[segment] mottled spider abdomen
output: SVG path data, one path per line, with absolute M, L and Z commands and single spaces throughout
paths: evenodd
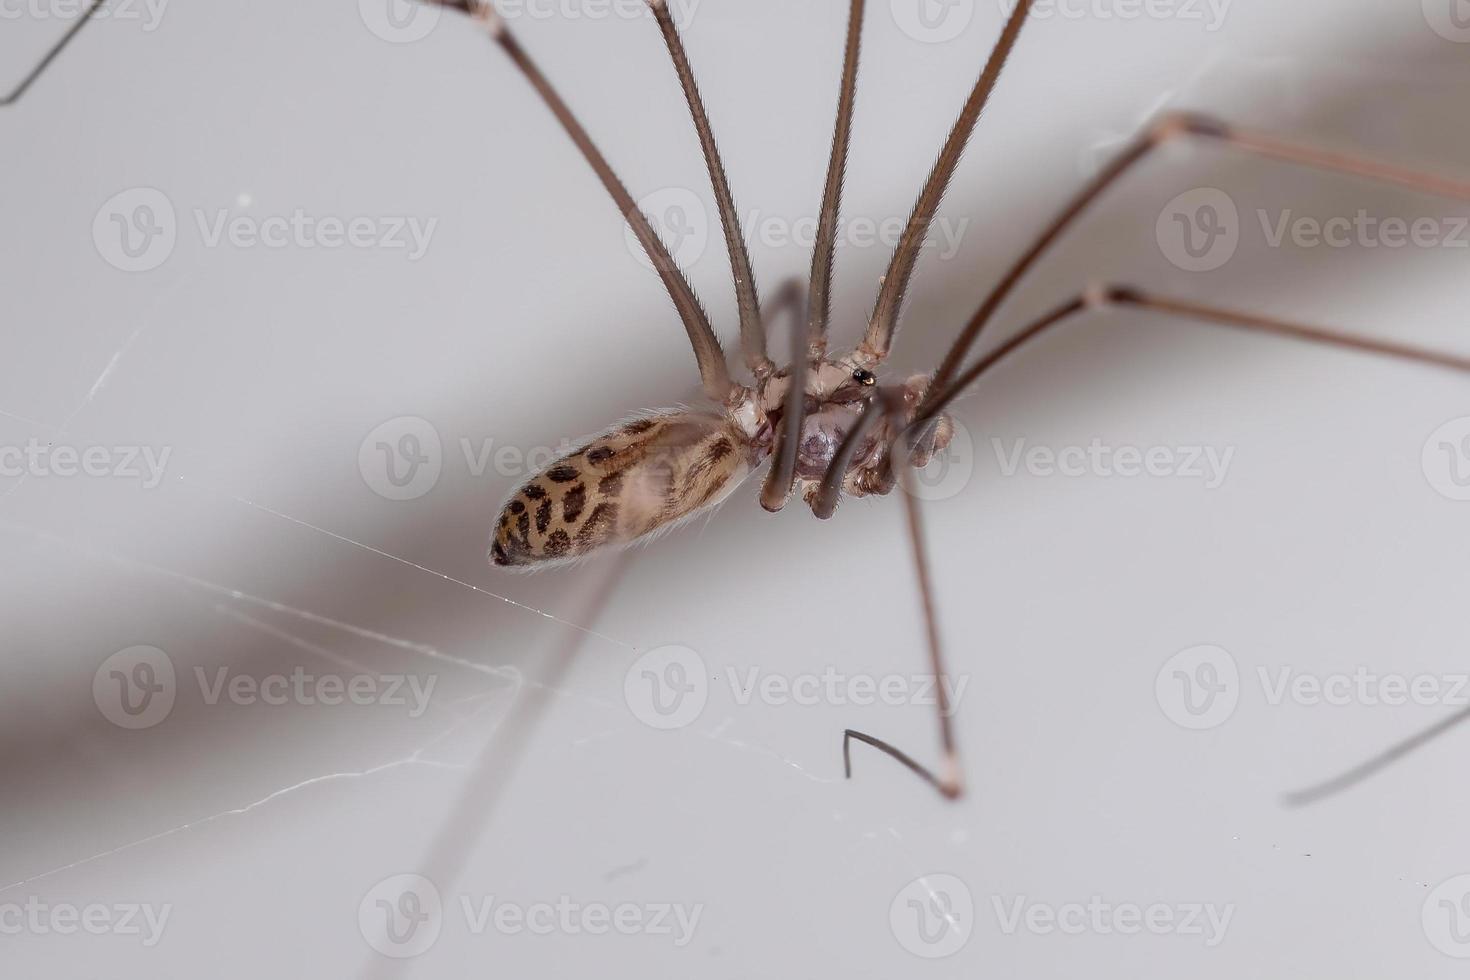
M 724 416 L 668 411 L 634 419 L 617 426 L 549 466 L 512 495 L 502 511 L 491 539 L 491 563 L 503 567 L 534 568 L 572 560 L 604 546 L 626 544 L 670 527 L 724 500 L 758 461 L 740 429 Z

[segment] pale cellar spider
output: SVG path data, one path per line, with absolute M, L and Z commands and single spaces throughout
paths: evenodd
M 880 375 L 890 353 L 917 258 L 959 161 L 1031 13 L 1034 0 L 1018 0 L 919 193 L 887 268 L 858 346 L 834 355 L 827 344 L 834 256 L 856 87 L 865 0 L 851 0 L 835 124 L 808 283 L 783 285 L 764 313 L 733 196 L 678 29 L 663 0 L 649 4 L 667 47 L 703 152 L 729 255 L 738 309 L 740 346 L 750 382 L 735 381 L 704 308 L 656 231 L 581 124 L 487 0 L 437 0 L 481 23 L 550 109 L 617 205 L 661 280 L 690 339 L 707 408 L 650 412 L 621 423 L 550 465 L 511 495 L 493 531 L 489 554 L 496 567 L 539 569 L 649 538 L 719 504 L 770 456 L 759 499 L 766 511 L 779 511 L 796 491 L 819 519 L 831 518 L 842 496 L 886 495 L 948 445 L 953 429 L 945 409 L 984 374 L 1050 329 L 1107 306 L 1157 314 L 1469 372 L 1470 359 L 1164 296 L 1121 285 L 1091 284 L 966 367 L 967 353 L 1002 305 L 1043 256 L 1099 197 L 1163 145 L 1189 139 L 1226 146 L 1282 164 L 1345 174 L 1470 202 L 1470 184 L 1318 148 L 1190 114 L 1171 113 L 1149 126 L 1066 203 L 990 290 L 933 373 L 886 384 Z M 964 787 L 945 684 L 936 685 L 941 759 L 933 770 L 876 736 L 848 729 L 842 742 L 845 773 L 851 776 L 851 742 L 863 742 L 900 762 L 952 800 Z M 945 669 L 918 499 L 901 492 L 933 675 L 942 679 Z M 795 320 L 788 365 L 779 368 L 766 352 L 771 309 L 789 311 Z

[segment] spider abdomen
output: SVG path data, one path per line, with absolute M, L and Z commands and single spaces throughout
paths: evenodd
M 756 463 L 750 443 L 734 423 L 721 415 L 665 411 L 624 422 L 547 467 L 514 493 L 502 510 L 491 540 L 490 559 L 498 567 L 536 568 L 573 560 L 605 546 L 626 544 L 653 535 L 723 501 Z

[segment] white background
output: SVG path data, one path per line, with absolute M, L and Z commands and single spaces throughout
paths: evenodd
M 168 906 L 162 941 L 26 930 L 0 937 L 4 974 L 17 977 L 508 976 L 723 977 L 1460 976 L 1465 965 L 1435 946 L 1420 916 L 1438 885 L 1470 870 L 1464 767 L 1470 731 L 1456 729 L 1359 786 L 1304 809 L 1280 797 L 1337 774 L 1455 713 L 1454 705 L 1270 704 L 1258 674 L 1454 676 L 1470 669 L 1463 628 L 1469 509 L 1438 492 L 1420 459 L 1431 433 L 1470 412 L 1464 376 L 1122 312 L 1091 317 L 1018 356 L 957 408 L 974 441 L 968 485 L 926 510 L 951 670 L 969 683 L 956 718 L 970 795 L 948 805 L 891 761 L 858 748 L 853 781 L 841 780 L 840 731 L 860 727 L 937 760 L 933 713 L 922 706 L 738 704 L 730 674 L 911 676 L 926 664 L 898 500 L 851 503 L 825 525 L 797 505 L 772 519 L 744 489 L 715 516 L 632 553 L 606 609 L 593 618 L 586 601 L 615 560 L 528 577 L 494 572 L 483 559 L 490 522 L 523 471 L 468 466 L 461 448 L 558 446 L 633 412 L 693 398 L 693 363 L 667 299 L 625 246 L 620 217 L 528 87 L 476 29 L 449 13 L 420 41 L 390 43 L 371 3 L 172 2 L 154 24 L 145 7 L 89 25 L 21 101 L 0 111 L 5 156 L 0 444 L 167 448 L 166 480 L 42 475 L 0 479 L 0 538 L 4 543 L 0 904 Z M 1470 46 L 1436 31 L 1448 8 L 1371 0 L 1235 0 L 1217 26 L 1201 3 L 1128 19 L 1129 3 L 1088 0 L 1029 26 L 945 203 L 946 218 L 969 221 L 956 256 L 922 262 L 893 367 L 928 370 L 1009 259 L 1104 157 L 1162 105 L 1202 109 L 1254 126 L 1450 173 L 1470 173 Z M 1268 247 L 1256 213 L 1451 219 L 1467 207 L 1199 147 L 1158 157 L 1097 209 L 1006 309 L 996 337 L 1098 277 L 1464 353 L 1465 249 Z M 701 0 L 685 33 L 741 208 L 786 221 L 812 215 L 820 192 L 847 11 L 837 0 Z M 591 17 L 577 5 L 511 22 L 638 196 L 680 187 L 709 200 L 698 149 L 657 31 L 647 18 Z M 999 2 L 959 3 L 954 39 L 934 43 L 904 31 L 903 0 L 870 3 L 845 214 L 901 218 L 1004 18 Z M 459 905 L 495 901 L 700 905 L 694 941 L 678 949 L 668 935 L 471 934 Z M 1004 475 L 992 439 L 1061 448 L 1096 438 L 1112 445 L 1233 448 L 1227 480 Z M 194 670 L 262 679 L 299 668 L 320 675 L 407 673 L 435 682 L 432 707 L 204 702 Z M 428 250 L 208 245 L 197 223 L 231 215 L 437 220 Z M 1212 948 L 1199 936 L 1005 931 L 996 905 L 1089 903 L 1231 908 L 1229 932 Z M 381 880 L 407 872 L 430 875 L 447 906 L 440 937 L 422 956 L 394 962 L 373 951 L 359 926 L 359 906 Z M 1161 253 L 1154 226 L 1176 194 L 1222 188 L 1241 210 L 1240 250 L 1222 269 L 1188 274 Z M 629 711 L 624 675 L 642 653 L 669 643 L 696 651 L 709 701 L 686 727 L 658 732 Z M 92 696 L 99 664 L 138 644 L 163 649 L 179 678 L 169 717 L 140 731 L 110 723 Z M 1203 732 L 1176 725 L 1154 691 L 1167 660 L 1202 643 L 1225 648 L 1239 668 L 1234 715 Z M 387 500 L 358 455 L 370 432 L 405 415 L 428 420 L 441 442 L 439 479 L 413 500 Z M 107 201 L 137 187 L 156 188 L 174 209 L 176 242 L 155 269 L 126 273 L 109 262 Z M 918 876 L 965 885 L 974 905 L 952 957 L 926 960 L 889 910 Z M 9 7 L 0 52 L 7 89 L 66 28 L 65 9 Z M 879 244 L 840 252 L 834 329 L 855 336 L 888 256 Z M 735 334 L 727 264 L 715 233 L 689 271 L 724 335 Z M 806 249 L 750 235 L 765 291 L 808 266 Z M 513 667 L 532 680 L 579 638 L 574 665 L 511 712 Z

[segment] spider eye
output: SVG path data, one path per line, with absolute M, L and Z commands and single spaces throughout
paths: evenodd
M 872 372 L 861 368 L 854 371 L 852 375 L 853 380 L 863 385 L 870 386 L 876 383 L 876 377 Z

